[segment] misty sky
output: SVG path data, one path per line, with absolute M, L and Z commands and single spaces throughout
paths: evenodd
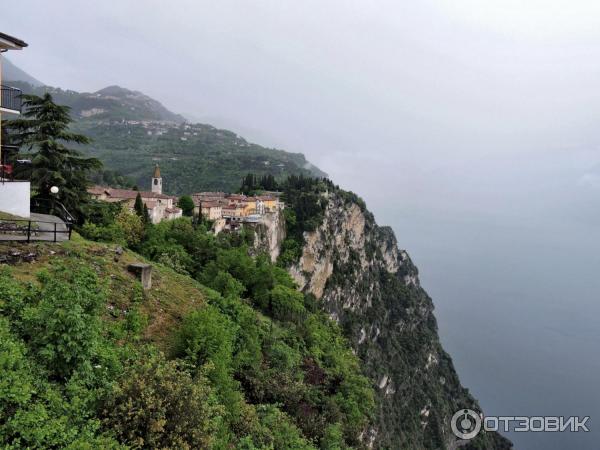
M 404 206 L 489 214 L 514 211 L 515 202 L 532 215 L 547 207 L 548 197 L 563 195 L 565 189 L 574 189 L 577 197 L 600 193 L 598 138 L 600 54 L 600 3 L 580 0 L 396 1 L 303 0 L 299 1 L 121 1 L 87 2 L 64 0 L 54 2 L 21 0 L 16 7 L 3 11 L 3 31 L 26 40 L 30 45 L 24 52 L 9 55 L 14 63 L 47 84 L 89 92 L 113 84 L 144 91 L 176 112 L 231 129 L 256 142 L 303 153 L 345 187 L 357 191 L 385 219 L 391 191 Z

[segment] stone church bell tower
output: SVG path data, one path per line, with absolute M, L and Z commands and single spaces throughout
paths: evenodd
M 152 180 L 152 185 L 151 190 L 153 193 L 162 194 L 162 178 L 160 173 L 160 169 L 158 164 L 157 163 L 154 170 L 154 174 Z

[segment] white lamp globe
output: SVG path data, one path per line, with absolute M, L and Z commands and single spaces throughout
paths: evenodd
M 53 194 L 57 194 L 59 192 L 59 188 L 57 186 L 53 186 L 50 188 L 50 192 Z

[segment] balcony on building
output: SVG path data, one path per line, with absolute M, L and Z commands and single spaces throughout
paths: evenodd
M 7 85 L 0 81 L 0 112 L 7 113 L 20 114 L 22 110 L 21 90 Z M 12 50 L 21 50 L 28 45 L 22 40 L 1 32 L 0 33 L 0 52 L 3 53 Z
M 19 164 L 27 162 L 19 160 L 17 147 L 11 145 L 10 138 L 2 127 L 0 122 L 0 212 L 27 218 L 30 216 L 30 184 L 28 180 L 22 180 L 18 175 Z M 22 99 L 20 90 L 6 85 L 2 82 L 1 77 L 2 72 L 1 67 L 4 53 L 8 51 L 21 50 L 28 46 L 24 41 L 4 33 L 0 32 L 0 120 L 7 119 L 22 113 Z
M 0 110 L 4 113 L 20 114 L 22 110 L 22 100 L 21 96 L 22 92 L 20 89 L 4 85 L 0 85 Z

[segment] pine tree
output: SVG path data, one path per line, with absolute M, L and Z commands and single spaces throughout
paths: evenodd
M 7 126 L 12 133 L 13 142 L 31 152 L 31 165 L 26 171 L 36 198 L 52 198 L 50 190 L 54 185 L 60 189 L 56 197 L 71 213 L 80 216 L 82 204 L 88 199 L 89 173 L 102 167 L 102 163 L 96 158 L 85 158 L 79 151 L 67 148 L 65 144 L 71 143 L 80 144 L 87 144 L 91 141 L 86 136 L 68 131 L 71 120 L 69 113 L 70 107 L 55 104 L 50 94 L 46 93 L 41 97 L 33 95 L 22 95 L 24 110 L 23 118 L 7 122 Z

